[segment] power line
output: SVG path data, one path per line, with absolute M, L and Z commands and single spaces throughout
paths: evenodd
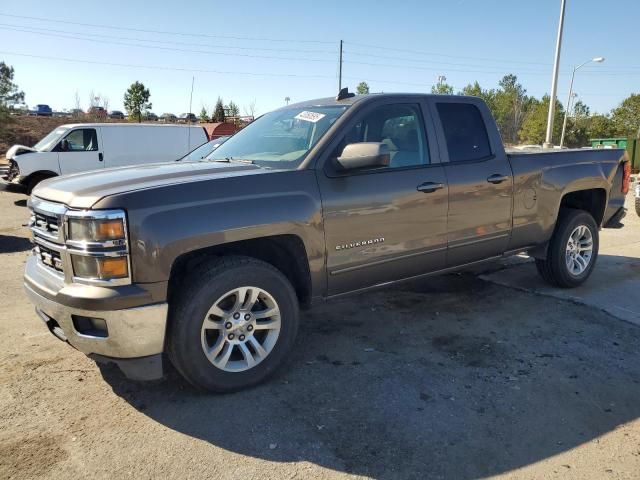
M 229 74 L 238 75 L 258 76 L 281 77 L 319 78 L 333 78 L 332 76 L 326 75 L 309 75 L 299 74 L 277 73 L 263 73 L 255 72 L 233 71 L 195 68 L 173 67 L 154 65 L 145 65 L 94 61 L 90 60 L 40 55 L 6 51 L 0 51 L 0 54 L 42 59 L 71 62 L 76 63 L 112 66 L 130 68 L 137 68 L 157 70 L 176 71 L 202 73 Z
M 145 45 L 108 40 L 104 40 L 85 38 L 69 35 L 49 33 L 32 30 L 1 27 L 0 30 L 5 30 L 14 31 L 52 37 L 63 38 L 93 42 L 103 44 L 107 44 L 138 47 L 142 48 L 181 52 L 184 53 L 194 53 L 210 55 L 215 55 L 239 57 L 258 58 L 282 60 L 295 61 L 333 63 L 333 60 L 289 57 L 283 57 L 263 55 L 255 55 L 243 53 L 221 52 L 217 52 L 201 50 L 196 50 L 176 48 L 159 46 Z
M 439 56 L 437 57 L 455 58 L 490 61 L 499 62 L 527 64 L 549 66 L 549 64 L 544 62 L 519 61 L 473 56 L 465 56 L 445 54 L 440 53 L 405 49 L 368 44 L 349 42 L 344 42 L 348 45 L 351 45 L 382 50 L 401 52 L 416 55 Z
M 134 41 L 175 45 L 192 46 L 210 48 L 219 48 L 255 51 L 253 50 L 264 51 L 287 52 L 321 54 L 328 54 L 335 55 L 335 51 L 299 49 L 280 48 L 248 47 L 225 45 L 216 45 L 199 43 L 185 42 L 181 42 L 173 40 L 161 40 L 137 38 L 81 32 L 75 32 L 67 30 L 61 30 L 38 27 L 10 24 L 0 23 L 0 26 L 21 29 L 27 28 L 39 31 L 66 34 L 80 35 L 88 37 L 97 37 L 111 39 Z
M 34 20 L 53 23 L 58 23 L 72 25 L 101 28 L 116 30 L 124 30 L 155 34 L 189 36 L 195 37 L 216 38 L 221 39 L 221 38 L 237 40 L 258 41 L 284 42 L 293 43 L 309 43 L 333 45 L 335 43 L 330 41 L 290 38 L 286 39 L 282 38 L 270 38 L 254 37 L 234 35 L 217 35 L 198 33 L 171 31 L 153 30 L 119 26 L 78 22 L 63 20 L 40 17 L 19 15 L 0 13 L 0 16 L 14 18 Z
M 393 56 L 376 54 L 368 54 L 349 50 L 345 50 L 346 54 L 358 56 L 370 57 L 378 59 L 388 59 L 397 61 L 410 62 L 414 62 L 425 63 L 425 62 L 437 64 L 459 66 L 466 66 L 484 68 L 506 68 L 500 65 L 469 64 L 467 63 L 445 62 L 437 60 L 425 59 L 421 58 L 417 59 L 403 58 L 398 58 L 397 56 Z M 508 64 L 513 62 L 503 61 Z

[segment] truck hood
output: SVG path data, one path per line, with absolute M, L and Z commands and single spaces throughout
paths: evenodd
M 26 146 L 22 145 L 12 145 L 6 153 L 6 159 L 10 160 L 14 158 L 22 153 L 31 152 L 37 152 L 37 150 L 31 147 Z
M 169 163 L 148 164 L 141 166 L 132 166 L 108 169 L 101 171 L 86 172 L 53 178 L 42 182 L 31 192 L 36 197 L 54 202 L 62 203 L 72 208 L 86 209 L 90 208 L 101 199 L 109 196 L 137 190 L 153 188 L 181 183 L 200 181 L 216 178 L 223 178 L 246 174 L 267 172 L 267 170 L 251 164 L 218 162 L 173 162 Z

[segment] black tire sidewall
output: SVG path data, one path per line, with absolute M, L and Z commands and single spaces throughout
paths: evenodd
M 597 260 L 599 248 L 599 233 L 597 225 L 593 218 L 589 213 L 584 211 L 571 209 L 562 212 L 554 239 L 552 243 L 551 260 L 554 277 L 559 286 L 566 287 L 573 287 L 582 284 L 590 275 L 595 266 Z M 582 225 L 586 226 L 591 231 L 593 242 L 593 247 L 591 260 L 586 270 L 579 275 L 574 275 L 570 273 L 566 263 L 566 248 L 570 235 L 577 227 Z
M 176 308 L 172 311 L 168 342 L 170 358 L 177 369 L 189 382 L 200 388 L 218 392 L 229 392 L 249 387 L 261 382 L 274 373 L 284 360 L 294 344 L 298 326 L 298 305 L 294 290 L 284 275 L 271 266 L 263 262 L 251 259 L 245 261 L 236 259 L 222 262 L 209 269 L 202 269 L 182 288 L 191 290 L 177 300 Z M 278 339 L 273 349 L 265 359 L 253 368 L 242 372 L 226 372 L 215 367 L 206 357 L 201 346 L 201 327 L 207 312 L 218 299 L 231 290 L 244 286 L 250 286 L 260 288 L 268 292 L 276 301 L 280 310 L 281 320 L 281 328 Z

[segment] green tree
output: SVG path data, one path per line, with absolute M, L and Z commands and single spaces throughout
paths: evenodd
M 14 68 L 1 61 L 0 62 L 0 108 L 6 108 L 11 105 L 19 103 L 24 101 L 24 92 L 20 91 L 15 83 L 13 83 L 14 75 Z
M 240 116 L 239 115 L 239 108 L 237 104 L 236 104 L 232 101 L 230 101 L 226 107 L 225 107 L 229 116 L 234 117 Z
M 544 142 L 546 134 L 547 119 L 550 100 L 550 96 L 546 95 L 540 100 L 529 98 L 529 107 L 518 134 L 522 142 L 529 144 L 535 144 L 540 145 Z M 553 138 L 559 140 L 562 128 L 564 111 L 562 104 L 556 100 L 556 114 L 554 119 L 553 132 Z
M 492 111 L 493 112 L 495 105 L 495 90 L 488 90 L 482 89 L 479 83 L 475 80 L 474 84 L 469 84 L 462 89 L 459 93 L 461 95 L 473 96 L 478 97 L 484 100 Z
M 0 131 L 4 130 L 4 126 L 10 121 L 8 110 L 9 106 L 15 105 L 24 101 L 24 92 L 20 91 L 17 85 L 13 83 L 14 73 L 14 68 L 0 61 Z
M 127 112 L 130 117 L 137 118 L 138 122 L 141 122 L 142 118 L 142 114 L 152 108 L 152 104 L 149 102 L 150 94 L 149 90 L 141 82 L 135 81 L 124 94 L 124 105 Z
M 361 95 L 365 95 L 370 93 L 370 89 L 368 83 L 365 81 L 361 81 L 357 86 L 356 88 L 357 94 Z
M 589 139 L 598 138 L 604 138 L 611 137 L 615 135 L 615 128 L 612 121 L 610 117 L 606 115 L 594 115 L 589 117 L 587 130 Z
M 432 86 L 431 91 L 432 94 L 451 95 L 453 94 L 454 90 L 453 86 L 452 86 L 444 81 L 442 81 Z
M 222 101 L 221 97 L 218 97 L 215 107 L 212 119 L 213 122 L 224 122 L 225 120 L 225 113 L 223 101 Z
M 200 113 L 199 116 L 201 122 L 208 122 L 209 120 L 209 119 L 206 108 L 203 105 Z
M 588 130 L 589 122 L 590 108 L 583 102 L 579 100 L 573 105 L 572 111 L 569 114 L 566 127 L 564 144 L 569 147 L 582 147 L 588 145 L 589 135 Z
M 508 74 L 503 77 L 499 83 L 499 88 L 495 93 L 492 108 L 493 112 L 504 142 L 514 144 L 518 142 L 518 134 L 523 124 L 524 119 L 530 109 L 533 105 L 533 98 L 526 96 L 526 90 L 518 81 L 516 75 Z
M 635 137 L 640 135 L 640 94 L 631 94 L 616 108 L 612 112 L 611 118 L 614 126 L 616 135 L 631 136 Z

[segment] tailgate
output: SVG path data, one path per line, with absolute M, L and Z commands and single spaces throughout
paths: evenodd
M 614 176 L 611 189 L 609 193 L 609 199 L 606 208 L 603 220 L 603 226 L 606 228 L 619 228 L 622 226 L 619 222 L 625 215 L 626 210 L 624 208 L 626 196 L 629 190 L 631 169 L 631 163 L 627 153 L 625 152 L 619 163 Z

